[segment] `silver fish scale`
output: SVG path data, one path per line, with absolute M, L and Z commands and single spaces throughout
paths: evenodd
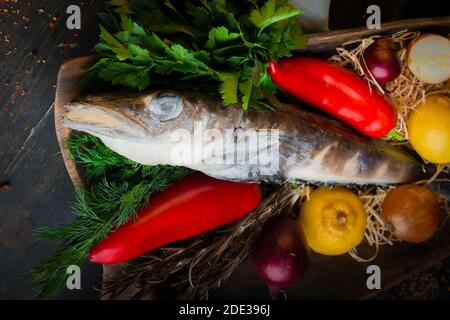
M 288 180 L 301 180 L 327 183 L 360 184 L 391 184 L 404 183 L 423 178 L 424 174 L 420 163 L 405 152 L 386 143 L 365 138 L 340 123 L 288 104 L 277 106 L 277 112 L 244 111 L 238 106 L 224 106 L 217 98 L 193 93 L 152 92 L 139 94 L 112 94 L 83 99 L 68 106 L 64 121 L 68 127 L 95 135 L 113 150 L 134 161 L 148 165 L 165 164 L 186 166 L 217 178 L 238 181 L 265 181 L 279 183 Z M 189 141 L 176 141 L 172 138 L 176 135 L 191 137 Z M 174 150 L 186 151 L 178 158 L 174 157 Z M 203 153 L 205 149 L 218 151 L 218 153 Z M 260 136 L 272 139 L 276 135 L 276 140 L 260 140 Z M 257 134 L 258 140 L 248 140 Z M 226 162 L 231 153 L 233 161 Z M 203 139 L 198 139 L 198 128 Z M 202 135 L 211 139 L 205 142 Z M 231 146 L 224 143 L 231 139 Z M 89 109 L 89 116 L 83 112 Z M 227 147 L 213 149 L 221 145 Z

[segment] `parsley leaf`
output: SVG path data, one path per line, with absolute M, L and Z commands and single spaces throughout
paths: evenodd
M 101 35 L 100 36 L 102 39 L 106 44 L 109 49 L 115 53 L 117 58 L 121 61 L 125 60 L 130 57 L 131 54 L 126 47 L 125 47 L 113 36 L 102 26 L 100 26 L 101 31 Z
M 239 86 L 239 90 L 242 95 L 242 107 L 244 111 L 248 110 L 251 97 L 252 93 L 253 85 L 252 72 L 252 68 L 248 66 L 245 66 L 243 70 L 240 83 Z
M 149 72 L 149 68 L 145 66 L 141 66 L 123 62 L 113 62 L 102 68 L 98 75 L 102 79 L 106 81 L 110 81 L 114 85 L 122 85 L 127 88 L 133 89 L 144 90 L 148 86 L 150 81 Z
M 278 59 L 292 55 L 292 51 L 305 46 L 306 40 L 297 17 L 303 12 L 290 6 L 287 0 L 191 0 L 183 1 L 163 0 L 111 0 L 107 2 L 112 10 L 100 14 L 102 22 L 100 40 L 95 48 L 102 57 L 96 65 L 89 69 L 83 83 L 85 87 L 99 79 L 135 90 L 172 88 L 194 90 L 205 87 L 220 94 L 225 105 L 240 103 L 243 109 L 268 105 L 267 101 L 273 101 L 277 91 L 266 70 L 270 59 Z
M 121 15 L 121 21 L 120 26 L 123 31 L 132 33 L 133 34 L 137 35 L 146 36 L 147 34 L 144 28 L 135 22 L 129 17 L 125 15 Z
M 223 102 L 227 105 L 233 104 L 238 102 L 238 97 L 237 95 L 239 78 L 240 74 L 238 73 L 221 73 L 222 81 L 223 81 L 220 86 L 219 90 L 222 95 Z
M 256 26 L 260 29 L 260 33 L 266 28 L 270 25 L 274 24 L 278 22 L 292 18 L 298 16 L 303 12 L 301 10 L 295 9 L 288 5 L 279 5 L 276 1 L 268 0 L 263 6 L 260 10 L 254 9 L 250 14 L 250 21 Z
M 205 46 L 206 48 L 207 49 L 212 50 L 216 48 L 216 44 L 218 44 L 228 42 L 237 39 L 240 35 L 237 33 L 232 32 L 230 33 L 228 29 L 226 27 L 222 26 L 220 27 L 211 29 L 208 36 L 208 40 Z
M 129 59 L 129 60 L 132 64 L 142 66 L 146 66 L 150 68 L 154 65 L 154 61 L 153 60 L 150 56 L 150 52 L 146 49 L 142 48 L 138 45 L 130 44 L 128 48 L 132 55 Z

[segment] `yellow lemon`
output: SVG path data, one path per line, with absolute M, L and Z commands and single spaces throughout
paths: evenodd
M 411 144 L 418 154 L 424 159 L 437 164 L 444 164 L 450 162 L 450 99 L 444 95 L 433 95 L 426 98 L 426 102 L 421 104 L 410 114 L 408 121 L 408 128 Z
M 325 255 L 338 255 L 343 254 L 360 244 L 364 237 L 367 220 L 367 215 L 361 202 L 357 196 L 348 190 L 341 188 L 332 189 L 321 187 L 312 193 L 309 200 L 304 203 L 301 210 L 299 221 L 303 229 L 309 245 L 315 252 Z

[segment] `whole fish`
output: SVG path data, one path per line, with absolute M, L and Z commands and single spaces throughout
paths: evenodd
M 160 164 L 185 166 L 219 179 L 238 181 L 265 181 L 277 183 L 298 180 L 327 183 L 386 185 L 415 181 L 424 177 L 424 170 L 420 162 L 405 152 L 381 141 L 372 140 L 361 136 L 338 122 L 287 104 L 277 106 L 275 112 L 251 110 L 244 112 L 239 105 L 225 106 L 217 98 L 192 92 L 158 92 L 143 93 L 114 93 L 95 96 L 87 96 L 65 106 L 63 121 L 67 127 L 99 137 L 104 144 L 121 155 L 141 164 L 152 165 Z

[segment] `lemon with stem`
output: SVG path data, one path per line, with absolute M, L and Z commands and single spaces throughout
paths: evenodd
M 363 240 L 367 222 L 367 215 L 359 198 L 353 193 L 347 189 L 341 188 L 330 189 L 325 187 L 321 187 L 313 192 L 302 207 L 299 220 L 311 249 L 316 252 L 325 255 L 339 255 L 348 252 L 359 244 Z

